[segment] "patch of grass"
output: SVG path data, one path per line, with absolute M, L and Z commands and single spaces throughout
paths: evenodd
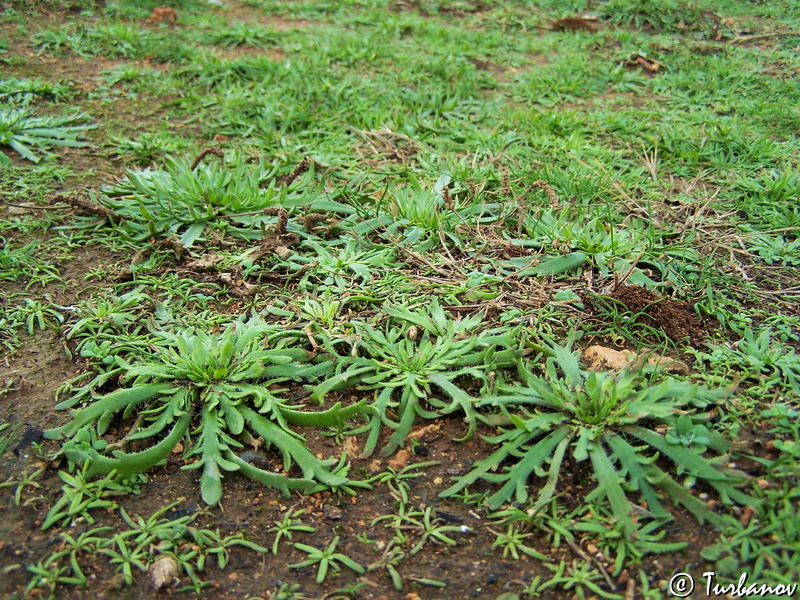
M 219 7 L 200 0 L 174 2 L 175 23 L 150 20 L 158 1 L 76 4 L 84 11 L 41 19 L 14 0 L 0 54 L 9 72 L 0 84 L 10 136 L 39 163 L 19 166 L 10 151 L 0 172 L 0 277 L 9 287 L 0 300 L 1 341 L 15 374 L 21 345 L 31 340 L 36 351 L 57 330 L 79 374 L 57 389 L 58 408 L 74 412 L 49 434 L 64 486 L 36 471 L 11 476 L 15 511 L 38 511 L 57 541 L 46 549 L 31 536 L 31 592 L 57 597 L 66 585 L 143 584 L 144 571 L 157 560 L 194 593 L 210 585 L 199 574 L 216 555 L 224 569 L 232 539 L 215 531 L 216 523 L 253 524 L 266 569 L 306 564 L 283 574 L 305 584 L 277 583 L 266 597 L 354 597 L 367 579 L 382 596 L 446 586 L 454 597 L 487 587 L 482 579 L 431 576 L 428 559 L 484 554 L 519 562 L 522 580 L 498 582 L 497 592 L 524 597 L 663 597 L 665 553 L 733 579 L 739 569 L 776 581 L 797 570 L 791 514 L 798 485 L 796 315 L 798 117 L 797 20 L 788 1 L 635 0 L 507 2 L 256 0 Z M 606 297 L 624 282 L 685 301 L 715 326 L 709 342 L 676 343 Z M 202 524 L 171 512 L 131 517 L 123 478 L 168 475 L 179 467 L 201 470 L 198 496 L 211 505 Z M 668 353 L 691 368 L 684 382 L 649 369 L 590 372 L 578 361 L 569 332 L 579 330 L 641 355 Z M 61 121 L 62 108 L 96 115 L 102 154 L 48 154 L 61 143 L 83 143 L 87 120 Z M 24 419 L 48 418 L 37 382 L 6 381 L 8 422 L 20 421 L 20 392 L 36 400 Z M 273 489 L 250 515 L 239 477 L 306 497 L 272 515 Z M 714 525 L 721 537 L 700 555 L 694 530 L 671 507 Z M 597 486 L 569 510 L 559 503 L 579 478 Z M 348 499 L 375 518 L 352 539 Z M 214 574 L 224 593 L 262 594 L 245 576 L 235 583 Z M 347 463 L 380 447 L 392 465 Z M 425 438 L 461 424 L 465 441 Z M 426 502 L 456 472 L 441 507 Z M 308 531 L 321 509 L 332 532 Z M 72 210 L 53 193 L 91 201 Z M 48 73 L 22 47 L 46 54 Z M 440 451 L 472 470 L 440 463 Z
M 17 202 L 42 202 L 47 195 L 59 189 L 72 172 L 69 167 L 45 161 L 35 165 L 28 165 L 24 167 L 12 166 L 5 167 L 0 174 L 0 184 L 10 201 Z M 12 220 L 4 218 L 1 223 L 4 230 L 13 228 L 15 226 L 5 226 Z
M 29 288 L 37 284 L 43 286 L 50 282 L 59 281 L 60 279 L 58 270 L 54 264 L 44 259 L 41 254 L 42 244 L 34 241 L 21 246 L 12 243 L 4 237 L 0 237 L 0 280 L 13 282 L 22 281 L 27 281 L 27 287 Z
M 29 79 L 19 79 L 11 77 L 0 81 L 0 99 L 8 101 L 19 101 L 28 96 L 39 96 L 53 99 L 57 101 L 64 99 L 70 98 L 74 93 L 71 86 L 63 83 L 44 80 L 39 78 Z
M 20 429 L 20 424 L 1 423 L 0 426 L 0 456 L 4 455 L 6 452 L 16 440 Z
M 697 28 L 701 25 L 701 18 L 706 15 L 701 7 L 701 3 L 695 0 L 606 0 L 601 6 L 601 14 L 615 24 L 640 28 L 645 26 L 658 31 Z
M 182 574 L 190 578 L 191 584 L 180 589 L 198 593 L 210 584 L 198 576 L 213 560 L 221 570 L 228 565 L 231 548 L 238 546 L 261 552 L 267 549 L 245 539 L 240 533 L 223 537 L 218 530 L 202 529 L 193 524 L 202 513 L 196 512 L 180 517 L 165 517 L 180 504 L 176 502 L 155 511 L 148 517 L 128 514 L 122 506 L 118 508 L 119 518 L 116 527 L 104 526 L 86 528 L 79 534 L 62 532 L 56 551 L 44 560 L 27 567 L 32 577 L 24 593 L 29 593 L 39 588 L 48 591 L 52 597 L 58 585 L 88 586 L 89 580 L 84 570 L 97 557 L 105 557 L 125 585 L 133 584 L 136 572 L 147 572 L 149 568 L 166 573 L 166 580 L 152 579 L 160 587 L 171 584 L 173 579 Z M 104 488 L 96 492 L 95 505 L 117 507 L 102 499 L 116 488 Z M 62 477 L 68 482 L 72 476 L 61 471 Z
M 744 377 L 752 380 L 755 385 L 751 389 L 751 393 L 767 392 L 772 389 L 780 388 L 789 390 L 795 394 L 800 394 L 800 356 L 793 349 L 773 337 L 769 328 L 756 332 L 749 328 L 744 331 L 744 337 L 735 344 L 729 345 L 712 345 L 710 354 L 700 353 L 697 358 L 708 362 L 715 369 L 739 369 Z
M 154 132 L 146 132 L 134 138 L 129 138 L 118 136 L 111 136 L 110 144 L 115 154 L 126 159 L 139 166 L 146 166 L 157 160 L 161 160 L 168 156 L 184 153 L 191 145 L 185 138 L 177 136 L 164 129 Z

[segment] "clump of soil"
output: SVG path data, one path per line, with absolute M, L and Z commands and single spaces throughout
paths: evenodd
M 177 14 L 174 9 L 166 7 L 161 7 L 157 8 L 154 8 L 152 15 L 147 21 L 150 24 L 167 23 L 171 26 L 175 25 L 177 21 Z
M 621 303 L 643 323 L 663 330 L 666 335 L 676 342 L 688 338 L 691 344 L 695 346 L 703 342 L 707 334 L 707 327 L 692 309 L 692 305 L 688 303 L 661 296 L 655 292 L 639 286 L 619 286 L 608 296 Z
M 595 19 L 590 19 L 582 17 L 568 17 L 553 22 L 551 25 L 552 30 L 557 31 L 584 31 L 592 33 L 596 32 L 602 29 L 602 25 Z

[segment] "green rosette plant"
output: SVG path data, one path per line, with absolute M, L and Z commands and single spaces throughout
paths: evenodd
M 102 188 L 101 193 L 92 197 L 95 202 L 113 211 L 121 220 L 118 229 L 132 239 L 140 241 L 156 236 L 175 236 L 187 247 L 205 239 L 209 231 L 217 231 L 240 239 L 257 240 L 262 238 L 265 225 L 278 219 L 294 207 L 311 205 L 319 196 L 319 188 L 313 181 L 313 171 L 287 185 L 280 185 L 278 168 L 262 162 L 254 164 L 235 157 L 229 162 L 207 160 L 194 165 L 182 159 L 166 159 L 164 168 L 137 170 L 129 170 L 125 179 L 116 184 Z
M 222 498 L 222 471 L 237 471 L 254 480 L 282 491 L 287 497 L 292 489 L 308 490 L 318 485 L 341 486 L 348 481 L 330 470 L 336 459 L 318 459 L 305 445 L 304 438 L 291 428 L 338 426 L 363 410 L 364 402 L 343 408 L 339 402 L 325 411 L 309 412 L 288 404 L 276 395 L 275 383 L 315 376 L 329 367 L 324 363 L 310 363 L 307 350 L 289 347 L 289 336 L 282 335 L 273 349 L 266 346 L 272 337 L 277 339 L 282 329 L 256 318 L 240 318 L 217 333 L 188 328 L 180 333 L 157 332 L 162 343 L 152 345 L 153 355 L 130 362 L 119 356 L 115 357 L 121 388 L 85 402 L 65 425 L 45 432 L 49 439 L 65 439 L 62 452 L 70 461 L 88 465 L 87 476 L 114 471 L 124 476 L 145 471 L 163 461 L 183 440 L 184 469 L 202 469 L 200 484 L 203 500 L 212 506 Z M 296 464 L 303 477 L 291 477 L 254 466 L 241 456 L 244 445 L 263 446 L 280 450 L 286 474 Z M 122 429 L 131 420 L 130 429 L 123 439 L 110 443 L 104 437 L 115 418 Z M 56 408 L 69 408 L 80 400 L 67 400 Z
M 737 488 L 745 480 L 742 474 L 726 468 L 730 443 L 720 435 L 706 428 L 701 422 L 707 419 L 704 415 L 692 417 L 691 413 L 724 397 L 725 393 L 669 378 L 655 384 L 640 373 L 628 370 L 617 373 L 590 372 L 581 367 L 577 353 L 570 350 L 571 339 L 565 347 L 549 343 L 540 348 L 547 356 L 543 377 L 533 373 L 530 363 L 520 362 L 518 370 L 521 383 L 499 384 L 496 395 L 484 398 L 478 404 L 479 408 L 495 407 L 501 411 L 485 420 L 501 427 L 500 434 L 484 438 L 498 447 L 492 454 L 474 464 L 472 470 L 440 494 L 444 497 L 451 496 L 480 480 L 502 485 L 487 501 L 492 509 L 509 502 L 526 503 L 529 497 L 529 479 L 534 476 L 546 479 L 533 508 L 538 510 L 553 498 L 569 450 L 575 463 L 589 460 L 598 485 L 586 501 L 606 499 L 625 532 L 634 532 L 636 528 L 630 494 L 638 493 L 646 504 L 646 511 L 659 519 L 671 517 L 663 506 L 664 496 L 692 512 L 696 518 L 722 528 L 727 522 L 691 491 L 700 482 L 727 503 L 756 504 L 754 500 Z
M 417 418 L 433 419 L 446 415 L 462 413 L 469 429 L 459 441 L 469 439 L 477 427 L 477 416 L 474 399 L 453 381 L 460 377 L 486 385 L 489 371 L 504 366 L 512 366 L 519 355 L 517 336 L 511 332 L 479 331 L 483 321 L 480 314 L 460 320 L 451 320 L 435 298 L 429 307 L 412 309 L 400 306 L 390 306 L 385 309 L 392 317 L 380 330 L 363 321 L 353 321 L 357 342 L 344 353 L 336 347 L 348 338 L 323 335 L 323 346 L 332 357 L 335 367 L 313 390 L 312 397 L 320 401 L 332 390 L 351 387 L 373 391 L 376 399 L 369 405 L 371 417 L 368 425 L 351 433 L 370 432 L 362 455 L 369 456 L 376 447 L 381 424 L 394 431 L 382 451 L 385 456 L 391 454 L 401 447 Z

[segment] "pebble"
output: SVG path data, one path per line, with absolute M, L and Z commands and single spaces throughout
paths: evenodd
M 340 520 L 343 515 L 343 511 L 338 507 L 325 504 L 323 507 L 323 512 L 326 518 L 332 520 Z

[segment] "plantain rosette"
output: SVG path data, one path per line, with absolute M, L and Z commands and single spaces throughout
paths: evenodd
M 630 537 L 637 531 L 637 514 L 630 496 L 640 496 L 648 515 L 661 521 L 673 518 L 662 504 L 665 500 L 684 507 L 700 521 L 724 530 L 729 521 L 709 507 L 693 490 L 699 484 L 716 493 L 722 503 L 755 506 L 760 502 L 740 489 L 747 475 L 729 467 L 731 442 L 705 425 L 711 414 L 699 412 L 724 399 L 728 393 L 653 373 L 646 377 L 642 371 L 625 369 L 617 373 L 603 373 L 584 370 L 571 346 L 578 335 L 571 335 L 563 347 L 544 337 L 537 349 L 545 359 L 541 376 L 535 372 L 537 365 L 528 361 L 518 361 L 519 382 L 498 382 L 496 395 L 481 398 L 477 407 L 500 409 L 497 414 L 484 416 L 484 422 L 500 427 L 498 435 L 483 438 L 498 447 L 488 456 L 474 463 L 471 471 L 459 478 L 439 496 L 450 497 L 481 480 L 501 486 L 485 501 L 492 510 L 512 501 L 522 505 L 529 501 L 531 479 L 544 479 L 531 514 L 540 510 L 556 497 L 556 489 L 566 467 L 588 460 L 597 485 L 586 500 L 606 499 L 619 526 Z
M 158 332 L 166 343 L 152 346 L 154 357 L 130 363 L 116 356 L 116 363 L 123 371 L 119 381 L 124 387 L 95 399 L 73 413 L 69 423 L 45 433 L 48 439 L 66 439 L 62 451 L 69 460 L 82 465 L 88 462 L 88 475 L 115 472 L 125 476 L 143 472 L 160 463 L 183 441 L 184 469 L 203 469 L 200 483 L 203 500 L 210 505 L 218 503 L 222 494 L 222 471 L 238 471 L 252 479 L 289 495 L 291 490 L 307 490 L 321 485 L 335 487 L 349 482 L 330 469 L 336 459 L 319 459 L 308 449 L 302 436 L 293 431 L 292 427 L 325 427 L 339 425 L 363 411 L 364 402 L 345 407 L 338 403 L 323 412 L 308 412 L 287 404 L 274 394 L 275 383 L 314 377 L 329 366 L 325 363 L 311 363 L 305 349 L 287 347 L 285 334 L 273 349 L 267 347 L 268 340 L 284 330 L 255 317 L 247 320 L 242 317 L 217 334 L 189 328 L 179 333 Z M 237 453 L 246 445 L 278 448 L 282 455 L 284 471 L 288 474 L 293 464 L 300 468 L 303 477 L 292 477 L 253 466 Z M 124 438 L 111 444 L 103 439 L 112 420 L 120 417 L 119 430 L 132 420 L 130 430 Z M 56 407 L 62 409 L 71 408 L 81 400 L 74 397 Z M 135 452 L 122 450 L 128 446 L 136 446 Z

